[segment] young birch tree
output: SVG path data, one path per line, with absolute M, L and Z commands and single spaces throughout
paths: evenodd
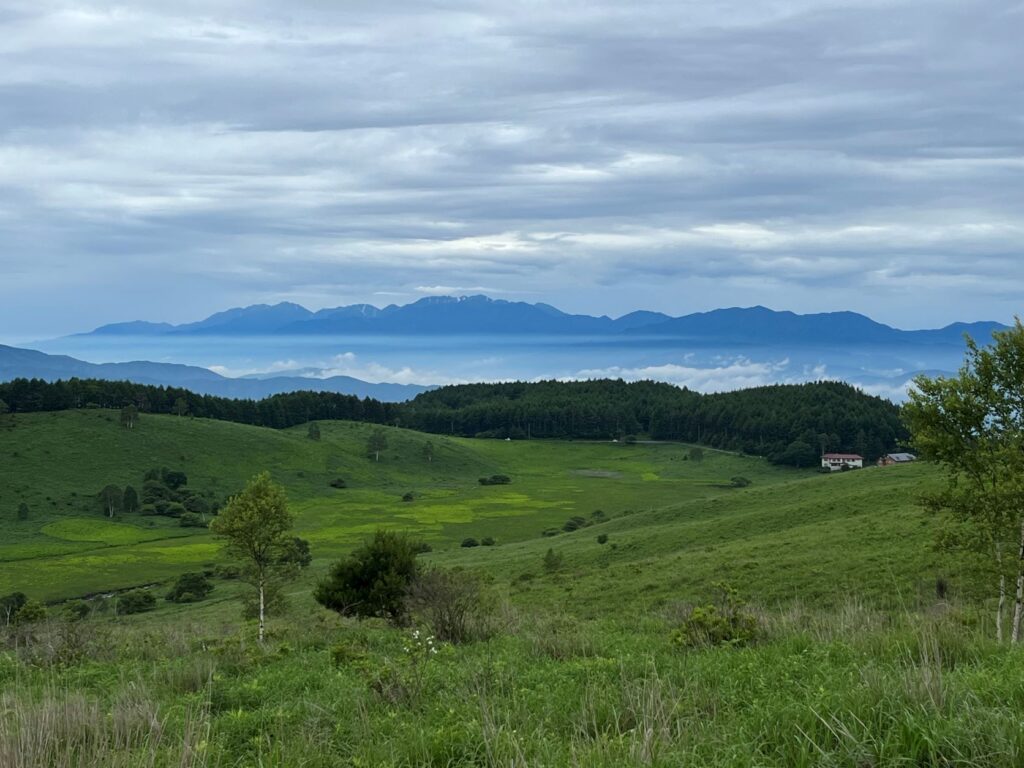
M 278 577 L 293 545 L 293 540 L 289 533 L 293 524 L 293 514 L 289 511 L 284 489 L 272 482 L 268 471 L 255 476 L 243 491 L 231 499 L 223 511 L 209 526 L 212 531 L 226 540 L 226 549 L 229 554 L 245 563 L 244 573 L 257 591 L 258 603 L 258 629 L 260 643 L 264 641 L 267 591 L 272 578 Z
M 941 491 L 926 498 L 928 507 L 949 512 L 955 524 L 956 540 L 987 550 L 998 578 L 997 637 L 1002 640 L 1006 593 L 1004 553 L 1016 546 L 1016 593 L 1010 642 L 1021 641 L 1021 625 L 1024 614 L 1024 328 L 1018 318 L 1013 328 L 993 334 L 994 342 L 984 348 L 969 338 L 965 364 L 954 378 L 918 376 L 905 412 L 919 452 L 939 462 L 946 472 L 946 485 Z

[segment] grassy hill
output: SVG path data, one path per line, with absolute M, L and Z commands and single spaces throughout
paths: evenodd
M 107 520 L 95 495 L 108 483 L 140 489 L 144 472 L 154 466 L 186 471 L 191 488 L 220 499 L 240 489 L 254 473 L 266 469 L 286 488 L 297 515 L 297 533 L 310 541 L 320 567 L 381 526 L 408 530 L 440 549 L 454 547 L 466 537 L 492 537 L 500 543 L 537 539 L 544 529 L 560 527 L 568 518 L 601 510 L 611 517 L 688 501 L 733 497 L 728 479 L 745 475 L 757 488 L 808 476 L 770 466 L 760 460 L 707 450 L 703 462 L 688 461 L 685 445 L 463 440 L 387 428 L 388 447 L 377 462 L 367 456 L 366 445 L 373 426 L 343 422 L 323 422 L 320 441 L 309 440 L 305 426 L 281 431 L 210 420 L 146 415 L 135 430 L 121 429 L 116 411 L 85 410 L 0 417 L 0 595 L 18 588 L 37 598 L 49 600 L 156 582 L 218 560 L 218 545 L 205 530 L 181 528 L 174 519 L 126 514 Z M 513 477 L 510 486 L 480 486 L 477 478 L 499 473 Z M 30 508 L 29 520 L 17 520 L 16 510 L 22 502 Z M 331 480 L 344 478 L 346 489 L 331 488 Z M 428 440 L 434 446 L 432 461 L 423 454 Z
M 73 624 L 56 620 L 0 635 L 0 765 L 9 766 L 386 766 L 771 766 L 1006 766 L 1024 762 L 1024 735 L 1019 726 L 1024 653 L 991 642 L 990 587 L 966 560 L 934 551 L 931 520 L 918 507 L 917 496 L 939 479 L 925 464 L 829 475 L 776 468 L 759 459 L 706 450 L 703 461 L 691 461 L 684 445 L 444 439 L 391 428 L 379 463 L 365 455 L 370 426 L 322 422 L 320 441 L 309 440 L 304 428 L 276 431 L 196 419 L 149 416 L 134 433 L 122 430 L 113 412 L 75 411 L 0 418 L 0 594 L 20 588 L 44 600 L 163 580 L 218 560 L 218 546 L 206 531 L 178 528 L 172 520 L 131 515 L 105 520 L 94 495 L 107 482 L 137 484 L 152 465 L 185 470 L 192 488 L 222 497 L 264 468 L 285 486 L 297 514 L 297 531 L 314 544 L 315 564 L 289 591 L 288 612 L 271 620 L 270 640 L 258 646 L 235 601 L 243 586 L 218 579 L 211 598 L 187 607 L 165 603 L 139 617 L 98 614 Z M 475 605 L 482 622 L 473 642 L 430 650 L 410 629 L 340 618 L 315 605 L 309 589 L 328 563 L 378 527 L 402 528 L 434 544 L 427 564 L 479 574 L 484 590 Z M 751 600 L 758 631 L 751 645 L 706 647 L 679 642 L 687 606 L 714 600 L 717 581 L 729 581 Z M 481 487 L 476 478 L 499 473 L 513 477 L 510 485 Z M 468 536 L 497 538 L 496 547 L 459 547 Z M 559 531 L 572 515 L 590 523 L 574 532 Z M 549 548 L 563 560 L 554 571 L 542 565 Z M 32 508 L 28 521 L 15 516 L 22 500 Z M 934 583 L 941 576 L 951 591 L 937 596 Z M 749 487 L 729 487 L 735 475 L 751 480 Z M 433 462 L 422 451 L 427 439 L 435 446 Z M 349 485 L 342 491 L 328 485 L 339 476 Z

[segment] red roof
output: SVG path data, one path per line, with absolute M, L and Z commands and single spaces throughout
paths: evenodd
M 856 454 L 827 453 L 822 457 L 826 459 L 849 460 L 859 460 L 863 461 L 863 457 Z

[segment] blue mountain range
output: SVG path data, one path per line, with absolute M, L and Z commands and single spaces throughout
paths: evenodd
M 213 335 L 217 336 L 290 335 L 300 336 L 317 335 L 637 335 L 680 338 L 695 342 L 764 345 L 823 345 L 837 342 L 904 345 L 933 344 L 962 344 L 964 333 L 986 340 L 992 331 L 1006 327 L 998 322 L 956 323 L 939 329 L 907 331 L 891 327 L 854 312 L 800 314 L 761 307 L 729 308 L 674 317 L 659 312 L 637 311 L 618 318 L 567 313 L 547 304 L 506 301 L 477 295 L 461 297 L 428 297 L 406 305 L 390 305 L 383 308 L 362 304 L 312 311 L 293 303 L 255 305 L 217 313 L 201 321 L 179 325 L 136 321 L 103 326 L 85 335 Z

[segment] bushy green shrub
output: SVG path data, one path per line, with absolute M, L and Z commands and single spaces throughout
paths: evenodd
M 691 648 L 726 645 L 733 646 L 742 646 L 756 641 L 761 633 L 757 618 L 745 610 L 746 603 L 740 598 L 737 589 L 723 583 L 714 585 L 721 591 L 720 603 L 693 607 L 681 626 L 674 633 L 673 642 L 679 646 Z
M 471 537 L 467 537 L 462 541 L 460 546 L 464 548 L 470 548 L 479 546 L 479 542 L 475 538 Z
M 735 488 L 744 488 L 750 486 L 752 483 L 752 481 L 745 477 L 741 476 L 735 476 L 730 479 L 731 486 Z
M 239 566 L 232 564 L 227 564 L 223 565 L 217 565 L 214 569 L 214 573 L 215 577 L 227 580 L 231 580 L 238 579 L 241 574 L 241 570 Z
M 608 539 L 608 535 L 603 533 L 598 535 L 596 540 L 598 544 L 603 544 L 607 543 Z
M 562 525 L 562 530 L 566 532 L 571 532 L 589 526 L 591 523 L 585 518 L 581 516 L 573 516 Z
M 88 617 L 91 612 L 91 608 L 88 602 L 81 600 L 73 600 L 64 604 L 62 611 L 65 618 L 70 621 L 79 621 Z
M 19 625 L 24 625 L 36 623 L 43 621 L 47 615 L 46 607 L 41 603 L 35 600 L 29 599 L 18 610 L 14 615 L 13 619 L 13 623 Z
M 179 525 L 182 527 L 192 527 L 203 528 L 208 527 L 208 524 L 201 515 L 191 512 L 184 512 L 179 519 Z
M 207 597 L 214 587 L 203 573 L 184 573 L 178 578 L 166 596 L 166 600 L 179 603 L 189 603 L 201 601 Z
M 339 477 L 332 480 L 329 484 L 332 487 L 338 489 L 343 489 L 347 488 L 347 482 L 342 478 Z
M 318 584 L 313 596 L 320 604 L 341 614 L 360 617 L 384 617 L 397 624 L 403 623 L 405 618 L 405 596 L 407 588 L 417 574 L 416 552 L 413 543 L 406 534 L 387 531 L 377 531 L 374 537 L 359 547 L 347 558 L 334 564 L 326 578 Z
M 481 539 L 480 544 L 483 546 L 494 546 L 496 542 L 493 537 L 488 536 Z
M 121 614 L 134 614 L 148 611 L 155 608 L 156 602 L 155 596 L 152 592 L 140 589 L 136 589 L 128 592 L 120 596 L 117 601 L 117 611 Z

